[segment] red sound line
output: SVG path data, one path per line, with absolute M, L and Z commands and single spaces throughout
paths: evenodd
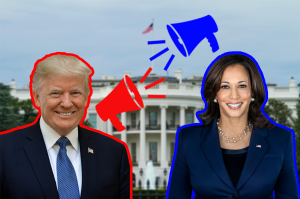
M 144 81 L 150 73 L 152 70 L 152 69 L 150 66 L 149 68 L 146 73 L 145 73 L 143 77 L 140 81 L 142 84 Z
M 148 98 L 166 98 L 166 95 L 148 95 Z
M 151 84 L 147 85 L 145 88 L 146 90 L 164 81 L 166 79 L 162 78 L 156 81 Z

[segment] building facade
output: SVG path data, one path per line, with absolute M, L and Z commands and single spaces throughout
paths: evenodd
M 93 92 L 87 113 L 87 117 L 94 128 L 102 131 L 126 142 L 130 151 L 134 174 L 137 182 L 140 180 L 144 182 L 140 174 L 141 169 L 145 172 L 146 164 L 150 159 L 152 161 L 155 169 L 155 174 L 158 179 L 159 186 L 163 186 L 163 180 L 167 182 L 175 148 L 175 138 L 178 127 L 186 124 L 197 123 L 196 112 L 205 108 L 201 96 L 202 75 L 194 75 L 190 78 L 182 79 L 182 73 L 180 69 L 174 72 L 174 77 L 166 76 L 159 76 L 154 74 L 150 74 L 144 83 L 140 83 L 142 76 L 134 77 L 130 77 L 130 72 L 123 72 L 123 76 L 128 75 L 134 83 L 138 90 L 143 100 L 144 106 L 141 110 L 122 113 L 118 115 L 119 119 L 126 128 L 126 130 L 119 132 L 115 129 L 110 121 L 103 122 L 96 112 L 95 106 L 109 94 L 121 80 L 112 75 L 108 76 L 101 76 L 101 79 L 93 80 L 92 84 Z M 268 97 L 283 101 L 289 108 L 293 110 L 293 116 L 296 117 L 296 104 L 299 97 L 298 88 L 293 77 L 289 82 L 289 86 L 285 87 L 279 87 L 274 84 L 268 84 Z M 30 93 L 28 88 L 16 89 L 16 84 L 13 80 L 10 85 L 12 89 L 11 94 L 21 100 L 30 99 Z M 165 81 L 147 90 L 144 87 L 161 78 L 164 77 Z M 152 98 L 148 98 L 148 94 L 159 95 L 166 95 L 166 99 Z M 122 103 L 122 96 L 119 96 L 118 102 Z M 167 175 L 163 174 L 167 172 Z

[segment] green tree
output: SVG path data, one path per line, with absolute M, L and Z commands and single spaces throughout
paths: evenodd
M 192 85 L 196 85 L 196 82 L 192 82 Z
M 14 112 L 18 114 L 19 114 L 22 119 L 22 125 L 25 125 L 33 122 L 37 116 L 38 114 L 38 112 L 33 106 L 31 99 L 29 99 L 21 101 L 20 102 L 18 98 L 13 98 L 11 102 L 14 108 Z
M 93 128 L 91 123 L 90 123 L 88 119 L 87 119 L 81 124 L 87 126 L 91 128 Z
M 19 100 L 18 98 L 12 98 L 11 103 L 13 107 L 14 112 L 17 114 L 19 114 L 20 109 Z
M 284 102 L 274 99 L 269 99 L 268 101 L 268 105 L 265 106 L 264 110 L 269 117 L 275 122 L 277 123 L 288 127 L 291 128 L 293 127 L 294 119 L 292 116 L 292 110 L 288 108 L 288 107 Z
M 19 115 L 16 111 L 13 105 L 12 104 L 13 98 L 10 93 L 10 87 L 1 83 L 0 84 L 0 132 L 14 128 L 22 125 L 21 117 Z
M 31 99 L 26 99 L 28 100 L 20 101 L 19 104 L 20 110 L 23 110 L 24 111 L 23 120 L 24 125 L 27 124 L 32 123 L 34 121 L 38 114 L 38 112 L 33 106 Z
M 298 173 L 300 174 L 300 99 L 298 99 L 298 102 L 296 106 L 297 115 L 297 119 L 296 117 L 294 124 L 293 129 L 295 133 L 295 137 L 296 153 L 296 157 Z
M 115 83 L 116 82 L 112 81 L 111 80 L 110 85 L 114 85 Z
M 298 101 L 296 105 L 297 118 L 295 119 L 293 129 L 295 133 L 295 137 L 296 153 L 296 158 L 298 173 L 300 176 L 300 100 L 299 98 Z M 300 87 L 300 82 L 298 85 L 299 89 Z M 300 99 L 300 94 L 299 93 L 299 97 Z

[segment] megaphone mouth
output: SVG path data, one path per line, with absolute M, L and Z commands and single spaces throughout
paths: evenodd
M 167 29 L 169 33 L 169 34 L 177 48 L 185 58 L 188 54 L 187 52 L 188 52 L 185 45 L 184 45 L 183 41 L 180 36 L 177 32 L 176 29 L 174 29 L 172 25 L 167 25 Z
M 127 88 L 127 90 L 131 96 L 133 93 L 133 100 L 140 109 L 144 107 L 142 99 L 137 89 L 131 80 L 126 74 L 124 80 L 124 81 Z

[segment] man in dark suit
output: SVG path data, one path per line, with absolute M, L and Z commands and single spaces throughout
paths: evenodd
M 111 138 L 102 134 L 87 129 L 78 125 L 85 116 L 90 96 L 89 92 L 92 69 L 86 62 L 76 55 L 64 53 L 57 53 L 46 56 L 37 62 L 31 76 L 31 88 L 34 105 L 38 108 L 41 116 L 35 124 L 0 136 L 1 198 L 130 198 L 130 166 L 127 147 Z

